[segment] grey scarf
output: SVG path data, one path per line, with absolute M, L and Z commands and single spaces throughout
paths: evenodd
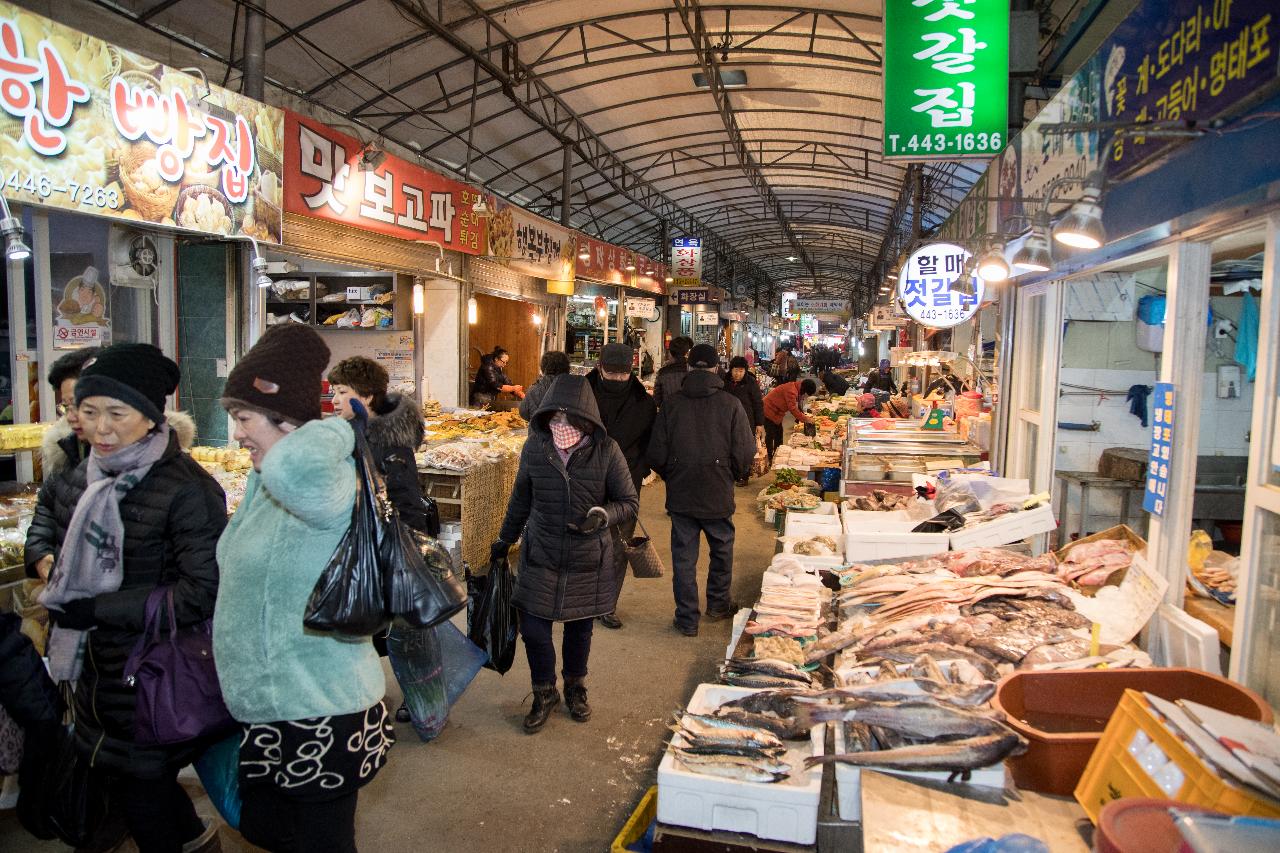
M 59 558 L 39 599 L 46 608 L 59 609 L 60 604 L 119 590 L 123 579 L 122 555 L 124 529 L 118 504 L 124 495 L 141 481 L 168 448 L 170 432 L 169 424 L 162 424 L 155 432 L 105 458 L 92 451 L 89 457 L 86 474 L 87 488 L 78 501 L 67 531 Z M 50 636 L 48 650 L 50 674 L 55 681 L 74 680 L 80 675 L 87 632 L 55 626 Z

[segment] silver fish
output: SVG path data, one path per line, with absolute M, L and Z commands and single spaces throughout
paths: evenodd
M 722 665 L 722 669 L 738 673 L 753 673 L 788 679 L 807 685 L 811 683 L 812 675 L 789 662 L 775 659 L 735 658 L 730 658 Z
M 727 708 L 720 707 L 714 713 L 715 717 L 753 728 L 768 731 L 783 740 L 801 740 L 809 737 L 810 731 L 800 727 L 794 717 L 778 717 L 750 712 L 739 708 Z
M 980 685 L 960 685 L 923 678 L 906 678 L 900 677 L 892 680 L 875 681 L 824 692 L 823 696 L 885 702 L 929 698 L 957 706 L 972 707 L 986 704 L 994 694 L 996 686 L 993 682 L 986 682 Z
M 854 721 L 890 729 L 905 738 L 915 740 L 934 740 L 942 738 L 975 737 L 1009 731 L 1002 722 L 989 716 L 930 701 L 911 701 L 892 703 L 855 702 L 839 705 L 801 705 L 797 710 L 798 721 L 804 724 L 838 721 Z
M 1007 729 L 1001 733 L 929 744 L 913 744 L 885 750 L 816 756 L 805 759 L 806 768 L 821 763 L 839 763 L 908 771 L 969 771 L 990 766 L 1025 751 L 1027 742 L 1016 733 Z
M 676 747 L 674 751 L 678 760 L 693 772 L 744 781 L 770 783 L 781 781 L 789 777 L 791 770 L 791 765 L 771 760 L 756 760 L 724 755 L 702 755 L 686 751 Z
M 721 704 L 715 713 L 718 715 L 720 711 L 738 709 L 757 714 L 768 714 L 781 718 L 794 717 L 796 696 L 808 695 L 806 691 L 792 687 L 792 689 L 766 690 L 753 693 Z
M 721 683 L 729 685 L 769 690 L 780 689 L 797 686 L 798 682 L 794 679 L 784 678 L 756 673 L 722 672 L 720 679 Z

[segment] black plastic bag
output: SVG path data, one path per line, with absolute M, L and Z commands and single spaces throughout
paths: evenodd
M 513 602 L 515 591 L 515 577 L 505 556 L 491 562 L 488 574 L 481 578 L 468 577 L 468 587 L 475 599 L 468 609 L 468 635 L 471 641 L 488 654 L 488 660 L 483 666 L 503 674 L 510 669 L 514 661 L 517 639 L 516 609 Z
M 399 522 L 392 509 L 392 516 L 383 526 L 382 558 L 387 574 L 387 608 L 389 613 L 412 627 L 431 627 L 447 620 L 464 608 L 468 601 L 467 588 L 454 567 L 448 552 L 432 537 Z
M 944 533 L 953 531 L 964 527 L 966 522 L 965 516 L 957 510 L 951 509 L 938 514 L 914 527 L 911 532 L 920 533 Z
M 88 844 L 106 817 L 108 805 L 108 791 L 102 776 L 92 773 L 88 762 L 76 750 L 71 686 L 68 681 L 60 686 L 67 719 L 37 722 L 27 729 L 25 744 L 30 753 L 24 756 L 20 775 L 19 820 L 25 829 L 37 838 L 48 839 L 56 837 L 72 847 L 82 847 Z
M 391 620 L 387 607 L 383 567 L 379 552 L 380 540 L 380 520 L 378 516 L 377 485 L 372 479 L 377 470 L 369 466 L 361 428 L 356 430 L 355 454 L 357 486 L 351 522 L 312 590 L 304 617 L 304 626 L 316 630 L 362 636 L 385 632 Z

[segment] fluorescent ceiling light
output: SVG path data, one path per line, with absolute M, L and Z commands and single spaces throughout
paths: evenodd
M 747 75 L 745 70 L 739 70 L 720 69 L 718 73 L 720 83 L 723 88 L 744 88 L 747 84 Z M 710 89 L 708 76 L 703 72 L 693 72 L 692 78 L 696 89 Z

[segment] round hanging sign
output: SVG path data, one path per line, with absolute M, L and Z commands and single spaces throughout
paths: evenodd
M 921 247 L 913 252 L 900 272 L 897 287 L 897 295 L 907 315 L 923 326 L 934 328 L 951 328 L 970 320 L 981 305 L 984 293 L 984 283 L 977 274 L 972 275 L 974 294 L 962 294 L 951 289 L 971 254 L 961 246 L 948 243 L 932 243 Z

